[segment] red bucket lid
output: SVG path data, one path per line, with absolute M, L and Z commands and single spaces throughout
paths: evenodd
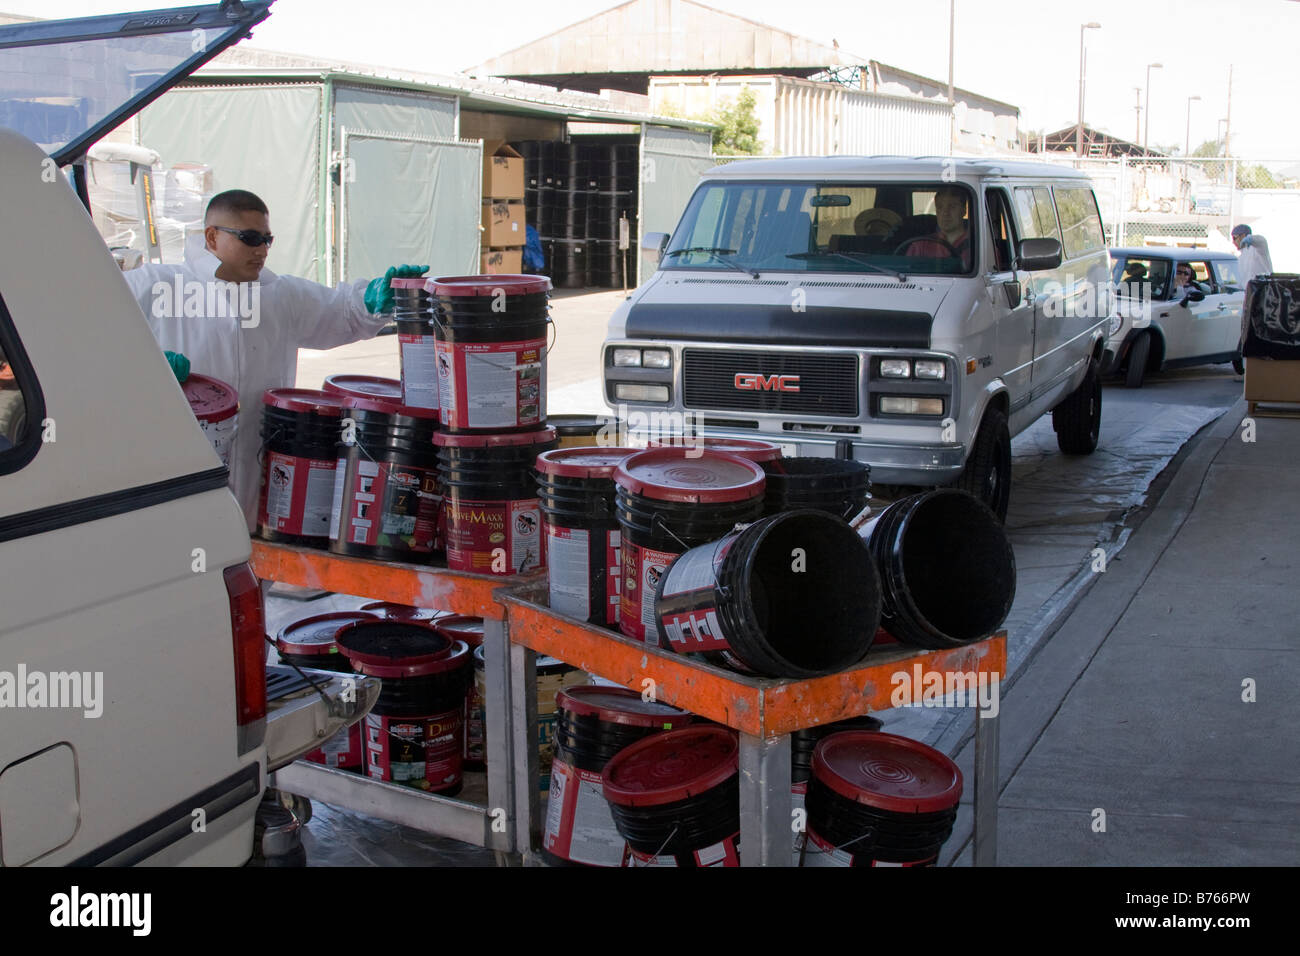
M 625 747 L 609 761 L 602 774 L 604 795 L 610 802 L 627 806 L 656 806 L 685 800 L 713 789 L 738 773 L 739 743 L 737 733 L 727 728 L 714 725 L 699 725 L 652 735 Z
M 300 413 L 308 413 L 331 417 L 339 417 L 343 408 L 346 396 L 321 390 L 290 388 L 271 388 L 262 393 L 264 405 Z
M 370 396 L 345 395 L 343 405 L 344 409 L 359 409 L 423 419 L 439 419 L 439 409 L 434 409 L 404 405 L 400 401 Z
M 403 394 L 401 381 L 373 376 L 340 373 L 326 377 L 323 383 L 323 391 L 340 394 L 401 400 Z
M 426 623 L 431 623 L 450 614 L 449 612 L 432 609 L 417 608 L 409 605 L 381 601 L 377 601 L 362 605 L 361 610 L 371 612 L 384 619 L 407 622 Z
M 526 432 L 481 434 L 482 433 L 456 433 L 438 432 L 433 435 L 433 444 L 438 446 L 464 448 L 509 447 L 548 443 L 556 439 L 555 429 L 548 426 L 538 430 Z
M 706 450 L 702 452 L 678 448 L 658 448 L 637 453 L 627 458 L 617 467 L 614 477 L 615 483 L 629 492 L 657 500 L 705 504 L 741 501 L 762 496 L 765 488 L 765 472 L 758 465 L 744 458 Z
M 560 690 L 556 696 L 557 706 L 570 714 L 595 717 L 604 722 L 632 726 L 657 728 L 667 730 L 693 722 L 693 715 L 662 703 L 644 700 L 640 693 L 627 688 L 598 685 L 578 685 Z
M 431 280 L 423 276 L 415 277 L 396 277 L 390 280 L 389 284 L 391 288 L 412 289 L 426 289 L 427 285 Z
M 191 373 L 181 387 L 194 415 L 198 418 L 211 422 L 223 421 L 236 415 L 239 409 L 238 394 L 234 388 L 225 382 L 209 376 Z
M 571 447 L 544 452 L 537 457 L 536 470 L 541 473 L 554 476 L 584 479 L 598 478 L 603 479 L 612 478 L 616 468 L 626 458 L 641 451 L 635 448 Z
M 463 640 L 472 647 L 479 647 L 484 641 L 484 622 L 482 618 L 463 615 L 451 615 L 440 619 L 435 624 L 435 630 L 452 640 Z
M 552 285 L 550 279 L 544 276 L 516 274 L 441 277 L 429 281 L 433 294 L 449 296 L 487 296 L 496 295 L 499 289 L 507 295 L 520 295 L 551 291 Z
M 335 635 L 340 651 L 351 660 L 355 669 L 364 674 L 386 678 L 398 678 L 422 676 L 454 669 L 469 660 L 469 646 L 463 642 L 453 641 L 437 632 L 431 624 L 378 620 L 361 622 L 344 627 Z
M 842 731 L 825 736 L 817 745 L 812 759 L 812 774 L 823 784 L 841 796 L 876 809 L 898 813 L 932 813 L 948 810 L 958 804 L 962 790 L 962 775 L 955 763 L 942 753 L 920 742 L 893 734 L 869 731 Z
M 334 655 L 339 653 L 335 640 L 338 631 L 349 625 L 363 621 L 379 620 L 379 616 L 363 609 L 356 611 L 340 611 L 325 613 L 305 618 L 287 625 L 279 631 L 276 641 L 277 649 L 284 654 L 311 655 Z
M 735 455 L 760 464 L 776 460 L 783 456 L 780 446 L 765 441 L 749 439 L 704 437 L 695 439 L 695 446 L 688 445 L 669 439 L 660 439 L 649 442 L 648 448 L 673 447 L 693 447 L 721 453 Z

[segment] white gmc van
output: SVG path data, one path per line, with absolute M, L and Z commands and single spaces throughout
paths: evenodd
M 0 865 L 243 864 L 254 856 L 255 815 L 270 773 L 365 715 L 379 693 L 377 680 L 309 670 L 316 688 L 294 675 L 268 671 L 261 589 L 249 566 L 250 542 L 225 469 L 196 421 L 115 261 L 61 167 L 173 77 L 187 73 L 196 32 L 211 34 L 212 56 L 266 15 L 262 2 L 235 16 L 211 7 L 0 28 L 0 114 L 31 135 L 0 127 L 0 203 L 6 228 L 0 230 Z M 80 81 L 72 63 L 110 70 L 99 82 Z
M 873 481 L 909 485 L 956 484 L 973 492 L 1004 517 L 1009 495 L 1010 439 L 1050 410 L 1062 452 L 1085 455 L 1096 447 L 1101 413 L 1100 361 L 1113 312 L 1108 259 L 1097 202 L 1085 174 L 1045 164 L 964 159 L 844 156 L 739 161 L 707 171 L 672 235 L 646 235 L 643 245 L 660 253 L 659 270 L 621 305 L 610 321 L 603 356 L 604 398 L 627 416 L 693 421 L 705 435 L 761 438 L 780 443 L 788 455 L 827 456 L 846 453 L 871 464 Z

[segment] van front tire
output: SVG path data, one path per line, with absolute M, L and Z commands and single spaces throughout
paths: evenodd
M 1097 362 L 1090 362 L 1087 374 L 1080 386 L 1053 410 L 1053 424 L 1061 452 L 1071 455 L 1084 455 L 1092 453 L 1097 447 L 1099 436 L 1102 405 L 1102 388 Z
M 1011 476 L 1011 460 L 1010 439 L 1007 418 L 999 409 L 991 408 L 986 411 L 969 453 L 962 474 L 953 486 L 971 493 L 986 505 L 1004 523 L 1008 507 Z

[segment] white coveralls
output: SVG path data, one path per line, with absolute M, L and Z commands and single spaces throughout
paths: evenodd
M 1250 280 L 1260 275 L 1272 274 L 1273 268 L 1266 238 L 1251 234 L 1243 238 L 1239 258 L 1239 275 L 1243 291 Z
M 279 276 L 265 268 L 261 272 L 256 326 L 226 304 L 239 298 L 229 295 L 232 285 L 214 276 L 221 262 L 204 247 L 201 235 L 187 244 L 184 265 L 148 265 L 123 273 L 162 349 L 184 354 L 191 362 L 191 371 L 220 379 L 238 390 L 240 406 L 230 464 L 230 486 L 243 510 L 250 534 L 256 529 L 261 476 L 259 459 L 263 391 L 275 387 L 291 387 L 295 384 L 298 348 L 329 349 L 373 336 L 392 319 L 390 314 L 370 315 L 363 302 L 367 279 L 332 289 L 299 277 Z M 197 283 L 204 291 L 202 315 L 177 314 L 188 310 L 176 308 L 176 276 L 184 283 Z M 208 283 L 226 291 L 227 301 L 209 315 Z M 246 288 L 243 301 L 251 305 L 251 296 Z

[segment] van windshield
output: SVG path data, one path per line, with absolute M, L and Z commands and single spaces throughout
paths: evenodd
M 664 255 L 662 269 L 801 271 L 825 273 L 968 274 L 975 268 L 971 228 L 975 198 L 968 188 L 952 183 L 882 183 L 754 182 L 707 182 L 696 191 Z

